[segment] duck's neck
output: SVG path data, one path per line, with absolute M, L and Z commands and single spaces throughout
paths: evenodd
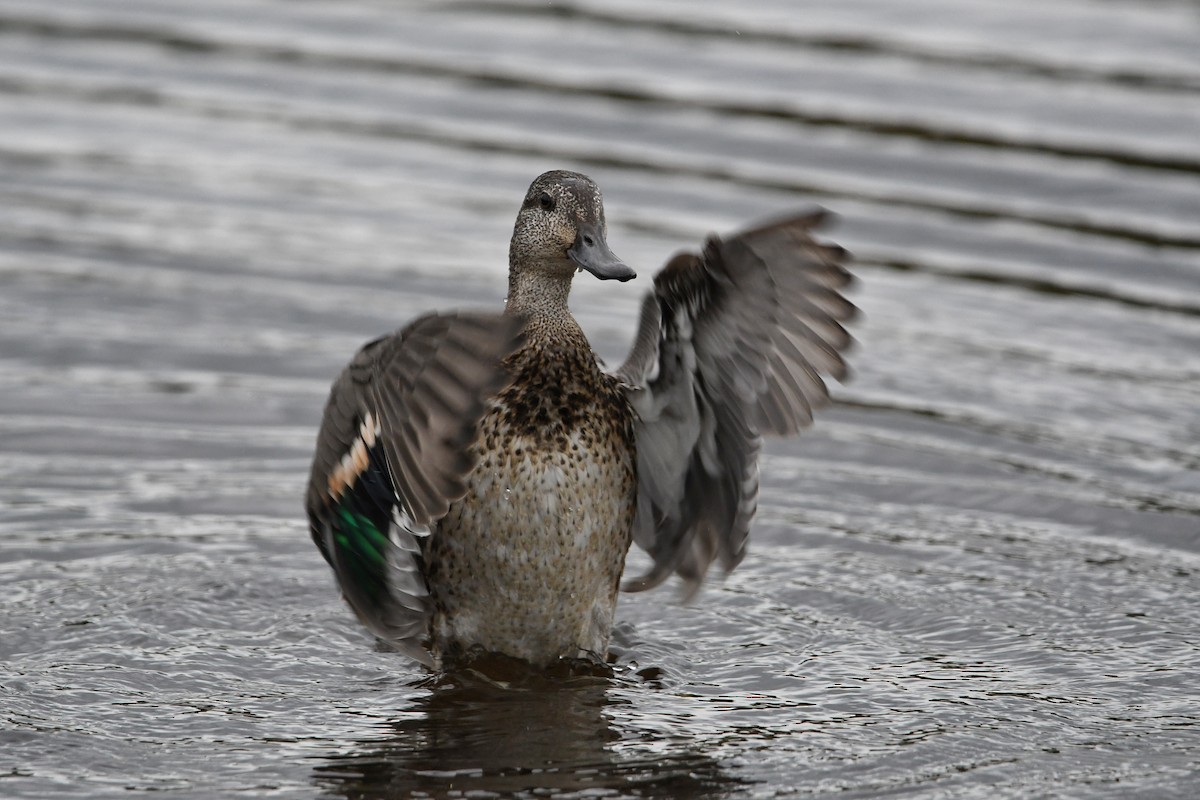
M 517 314 L 530 318 L 557 319 L 570 318 L 568 303 L 573 268 L 569 265 L 555 265 L 556 269 L 528 269 L 510 268 L 506 313 Z

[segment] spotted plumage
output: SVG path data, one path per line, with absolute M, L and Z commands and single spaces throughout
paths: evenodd
M 483 653 L 500 653 L 543 666 L 561 657 L 605 656 L 626 553 L 633 538 L 655 558 L 651 572 L 625 582 L 626 590 L 647 589 L 676 572 L 693 592 L 714 560 L 730 570 L 741 560 L 758 496 L 758 455 L 763 434 L 791 435 L 811 421 L 812 411 L 829 401 L 822 375 L 846 376 L 841 353 L 851 341 L 842 324 L 856 313 L 840 292 L 850 281 L 840 248 L 814 243 L 810 234 L 821 215 L 805 215 L 761 226 L 724 240 L 710 238 L 701 254 L 680 254 L 658 274 L 645 300 L 633 351 L 616 371 L 603 372 L 567 304 L 573 273 L 582 268 L 603 279 L 629 280 L 635 273 L 608 250 L 602 198 L 593 181 L 576 173 L 555 171 L 534 180 L 519 211 L 510 248 L 509 292 L 504 314 L 432 314 L 363 348 L 334 385 L 317 445 L 307 499 L 312 536 L 333 568 L 348 603 L 373 632 L 431 667 L 463 662 Z
M 432 625 L 434 643 L 446 655 L 461 656 L 472 648 L 503 653 L 530 661 L 545 661 L 548 654 L 572 657 L 604 654 L 612 624 L 619 579 L 629 544 L 636 496 L 632 416 L 627 400 L 613 381 L 600 372 L 580 330 L 558 332 L 551 343 L 532 335 L 533 344 L 507 359 L 514 378 L 482 420 L 479 442 L 482 460 L 470 477 L 468 493 L 452 505 L 429 544 L 427 579 L 436 609 Z

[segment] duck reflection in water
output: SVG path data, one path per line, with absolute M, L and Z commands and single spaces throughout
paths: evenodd
M 621 678 L 607 677 L 593 664 L 563 665 L 552 674 L 534 672 L 500 658 L 488 666 L 489 676 L 507 675 L 503 683 L 471 671 L 449 672 L 429 681 L 428 692 L 415 699 L 392 723 L 389 738 L 362 742 L 357 748 L 334 755 L 314 771 L 313 782 L 329 793 L 356 799 L 375 798 L 580 795 L 703 798 L 725 796 L 741 782 L 724 774 L 716 760 L 670 741 L 646 741 L 645 731 L 621 728 L 611 711 L 623 702 L 612 696 Z

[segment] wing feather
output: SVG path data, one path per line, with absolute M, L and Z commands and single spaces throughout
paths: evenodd
M 333 385 L 318 437 L 306 499 L 312 537 L 333 569 L 346 600 L 370 630 L 417 660 L 430 663 L 422 642 L 429 612 L 421 545 L 433 525 L 466 490 L 465 479 L 479 459 L 473 446 L 487 402 L 510 379 L 501 361 L 521 344 L 520 320 L 493 314 L 427 314 L 397 333 L 370 342 L 360 350 Z
M 677 572 L 689 594 L 697 590 L 714 560 L 731 571 L 743 558 L 759 490 L 758 460 L 764 435 L 792 435 L 812 423 L 813 413 L 830 402 L 824 375 L 844 380 L 849 373 L 843 354 L 853 341 L 844 326 L 858 311 L 840 292 L 852 283 L 843 248 L 816 242 L 811 234 L 829 215 L 817 212 L 770 222 L 722 240 L 711 236 L 701 254 L 678 254 L 655 276 L 655 288 L 643 301 L 638 330 L 628 359 L 613 373 L 624 385 L 638 417 L 636 428 L 639 482 L 634 538 L 655 560 L 650 571 L 623 584 L 629 592 L 651 588 Z

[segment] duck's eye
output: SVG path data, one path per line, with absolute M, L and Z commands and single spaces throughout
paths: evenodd
M 549 212 L 554 210 L 555 206 L 555 201 L 553 197 L 547 193 L 542 193 L 539 199 L 540 207 L 545 211 Z

